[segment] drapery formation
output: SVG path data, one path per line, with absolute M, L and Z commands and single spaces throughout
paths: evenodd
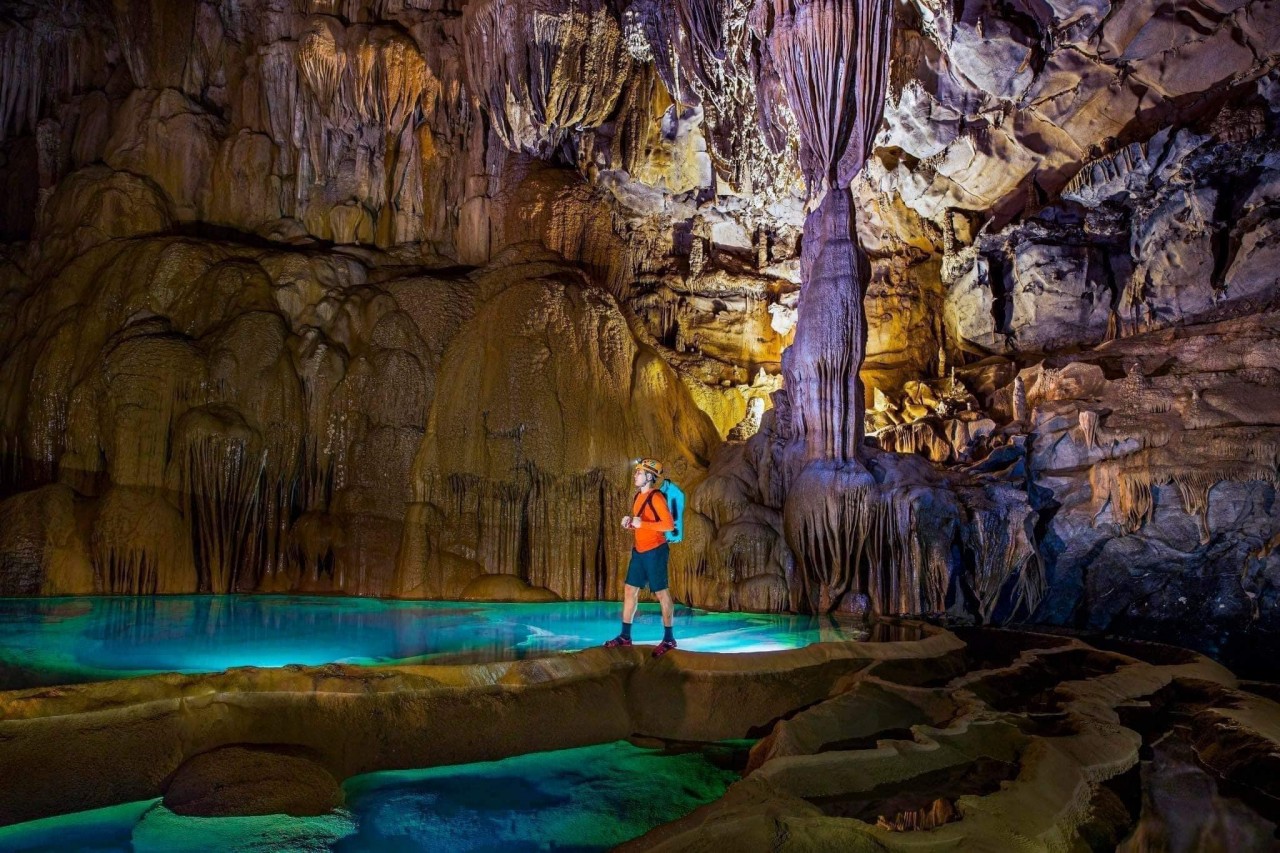
M 762 23 L 768 28 L 767 42 L 773 62 L 783 84 L 801 136 L 801 164 L 813 195 L 817 196 L 825 183 L 833 187 L 848 187 L 861 168 L 881 119 L 887 78 L 892 19 L 886 0 L 769 0 Z
M 627 43 L 633 55 L 652 66 L 674 104 L 673 111 L 678 120 L 699 123 L 717 174 L 740 193 L 767 197 L 774 193 L 788 194 L 798 181 L 793 124 L 758 30 L 750 24 L 756 14 L 749 0 L 632 0 L 623 14 Z
M 468 5 L 465 14 L 463 55 L 467 82 L 473 96 L 488 110 L 495 132 L 508 148 L 544 156 L 555 149 L 571 130 L 598 126 L 610 117 L 630 70 L 631 58 L 624 43 L 620 24 L 604 0 L 575 0 L 567 4 L 551 0 L 489 0 Z
M 656 71 L 673 100 L 685 106 L 698 105 L 702 100 L 702 91 L 716 87 L 717 66 L 726 56 L 724 9 L 720 0 L 637 0 L 627 9 L 627 17 L 643 36 L 648 46 Z
M 805 459 L 843 463 L 856 459 L 863 435 L 864 400 L 858 375 L 866 345 L 866 325 L 862 302 L 870 268 L 854 237 L 855 218 L 848 187 L 861 168 L 881 118 L 888 70 L 891 18 L 886 0 L 771 0 L 756 24 L 767 30 L 768 50 L 796 121 L 801 140 L 801 162 L 812 196 L 825 195 L 807 219 L 802 257 L 803 290 L 796 339 L 784 363 L 788 393 L 792 399 L 796 441 L 803 444 Z

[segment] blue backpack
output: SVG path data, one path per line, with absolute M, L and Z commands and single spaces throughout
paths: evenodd
M 682 490 L 673 482 L 665 479 L 663 483 L 656 491 L 663 495 L 674 522 L 673 530 L 664 533 L 667 543 L 677 543 L 683 540 L 683 514 L 685 506 L 685 496 Z M 641 508 L 641 516 L 649 506 L 650 502 L 648 499 Z

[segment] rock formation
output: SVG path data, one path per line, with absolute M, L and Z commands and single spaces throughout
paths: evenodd
M 1160 842 L 1178 850 L 1230 840 L 1241 850 L 1270 844 L 1277 825 L 1275 756 L 1280 740 L 1280 705 L 1204 657 L 1174 647 L 979 628 L 949 632 L 927 625 L 915 639 L 828 643 L 768 654 L 703 654 L 678 651 L 656 662 L 641 649 L 595 649 L 543 659 L 454 666 L 248 668 L 194 676 L 171 675 L 0 693 L 0 784 L 21 778 L 22 796 L 0 797 L 0 825 L 55 813 L 164 796 L 173 809 L 198 814 L 314 813 L 340 797 L 332 782 L 370 771 L 464 763 L 636 737 L 675 745 L 760 735 L 742 778 L 719 800 L 637 839 L 627 849 L 760 848 L 782 833 L 816 848 L 1005 849 L 1013 842 L 1030 849 L 1137 849 Z
M 795 342 L 788 352 L 785 369 L 794 437 L 806 461 L 842 463 L 858 460 L 862 444 L 864 397 L 859 373 L 867 342 L 862 297 L 869 275 L 869 264 L 854 236 L 855 222 L 849 185 L 860 171 L 872 137 L 880 122 L 887 72 L 891 17 L 889 7 L 878 0 L 850 3 L 816 0 L 778 3 L 765 8 L 768 50 L 783 84 L 800 132 L 802 163 L 811 194 L 822 199 L 806 219 L 802 272 L 802 302 Z
M 677 596 L 701 606 L 949 613 L 952 619 L 1022 619 L 1180 639 L 1248 666 L 1274 655 L 1280 624 L 1274 382 L 1280 25 L 1272 0 L 1232 0 L 1191 8 L 1145 0 L 1079 4 L 697 0 L 467 2 L 339 0 L 19 3 L 0 23 L 0 593 L 335 591 L 377 595 L 614 596 L 628 547 L 616 526 L 630 457 L 660 455 L 691 495 L 690 535 L 672 568 Z
M 777 724 L 753 749 L 748 774 L 719 800 L 626 846 L 626 850 L 683 850 L 712 845 L 757 849 L 781 834 L 816 848 L 911 850 L 1006 849 L 1013 843 L 1032 849 L 1074 848 L 1141 850 L 1160 843 L 1179 850 L 1233 843 L 1244 849 L 1270 846 L 1276 826 L 1271 783 L 1247 782 L 1235 788 L 1229 780 L 1266 779 L 1261 749 L 1238 750 L 1245 741 L 1258 746 L 1270 741 L 1276 704 L 1224 682 L 1208 663 L 1163 647 L 1092 648 L 1063 638 L 980 631 L 964 633 L 969 644 L 958 672 L 921 685 L 918 673 L 883 665 L 847 682 L 850 688 Z M 1239 727 L 1235 766 L 1228 766 L 1209 743 Z

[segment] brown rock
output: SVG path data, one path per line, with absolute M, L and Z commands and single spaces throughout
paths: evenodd
M 165 807 L 177 814 L 196 817 L 217 817 L 280 814 L 302 817 L 325 814 L 341 805 L 345 797 L 336 779 L 322 766 L 296 750 L 229 746 L 195 756 L 180 766 L 166 784 L 163 801 Z
M 555 593 L 542 587 L 532 586 L 518 577 L 501 574 L 483 574 L 469 582 L 463 590 L 460 597 L 464 600 L 506 601 L 523 602 L 545 602 L 562 600 Z

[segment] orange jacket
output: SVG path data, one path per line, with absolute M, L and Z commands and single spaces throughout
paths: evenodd
M 656 489 L 638 492 L 633 500 L 632 515 L 641 517 L 640 527 L 633 528 L 635 536 L 635 551 L 644 552 L 655 549 L 666 542 L 665 532 L 673 530 L 675 525 L 664 495 Z

